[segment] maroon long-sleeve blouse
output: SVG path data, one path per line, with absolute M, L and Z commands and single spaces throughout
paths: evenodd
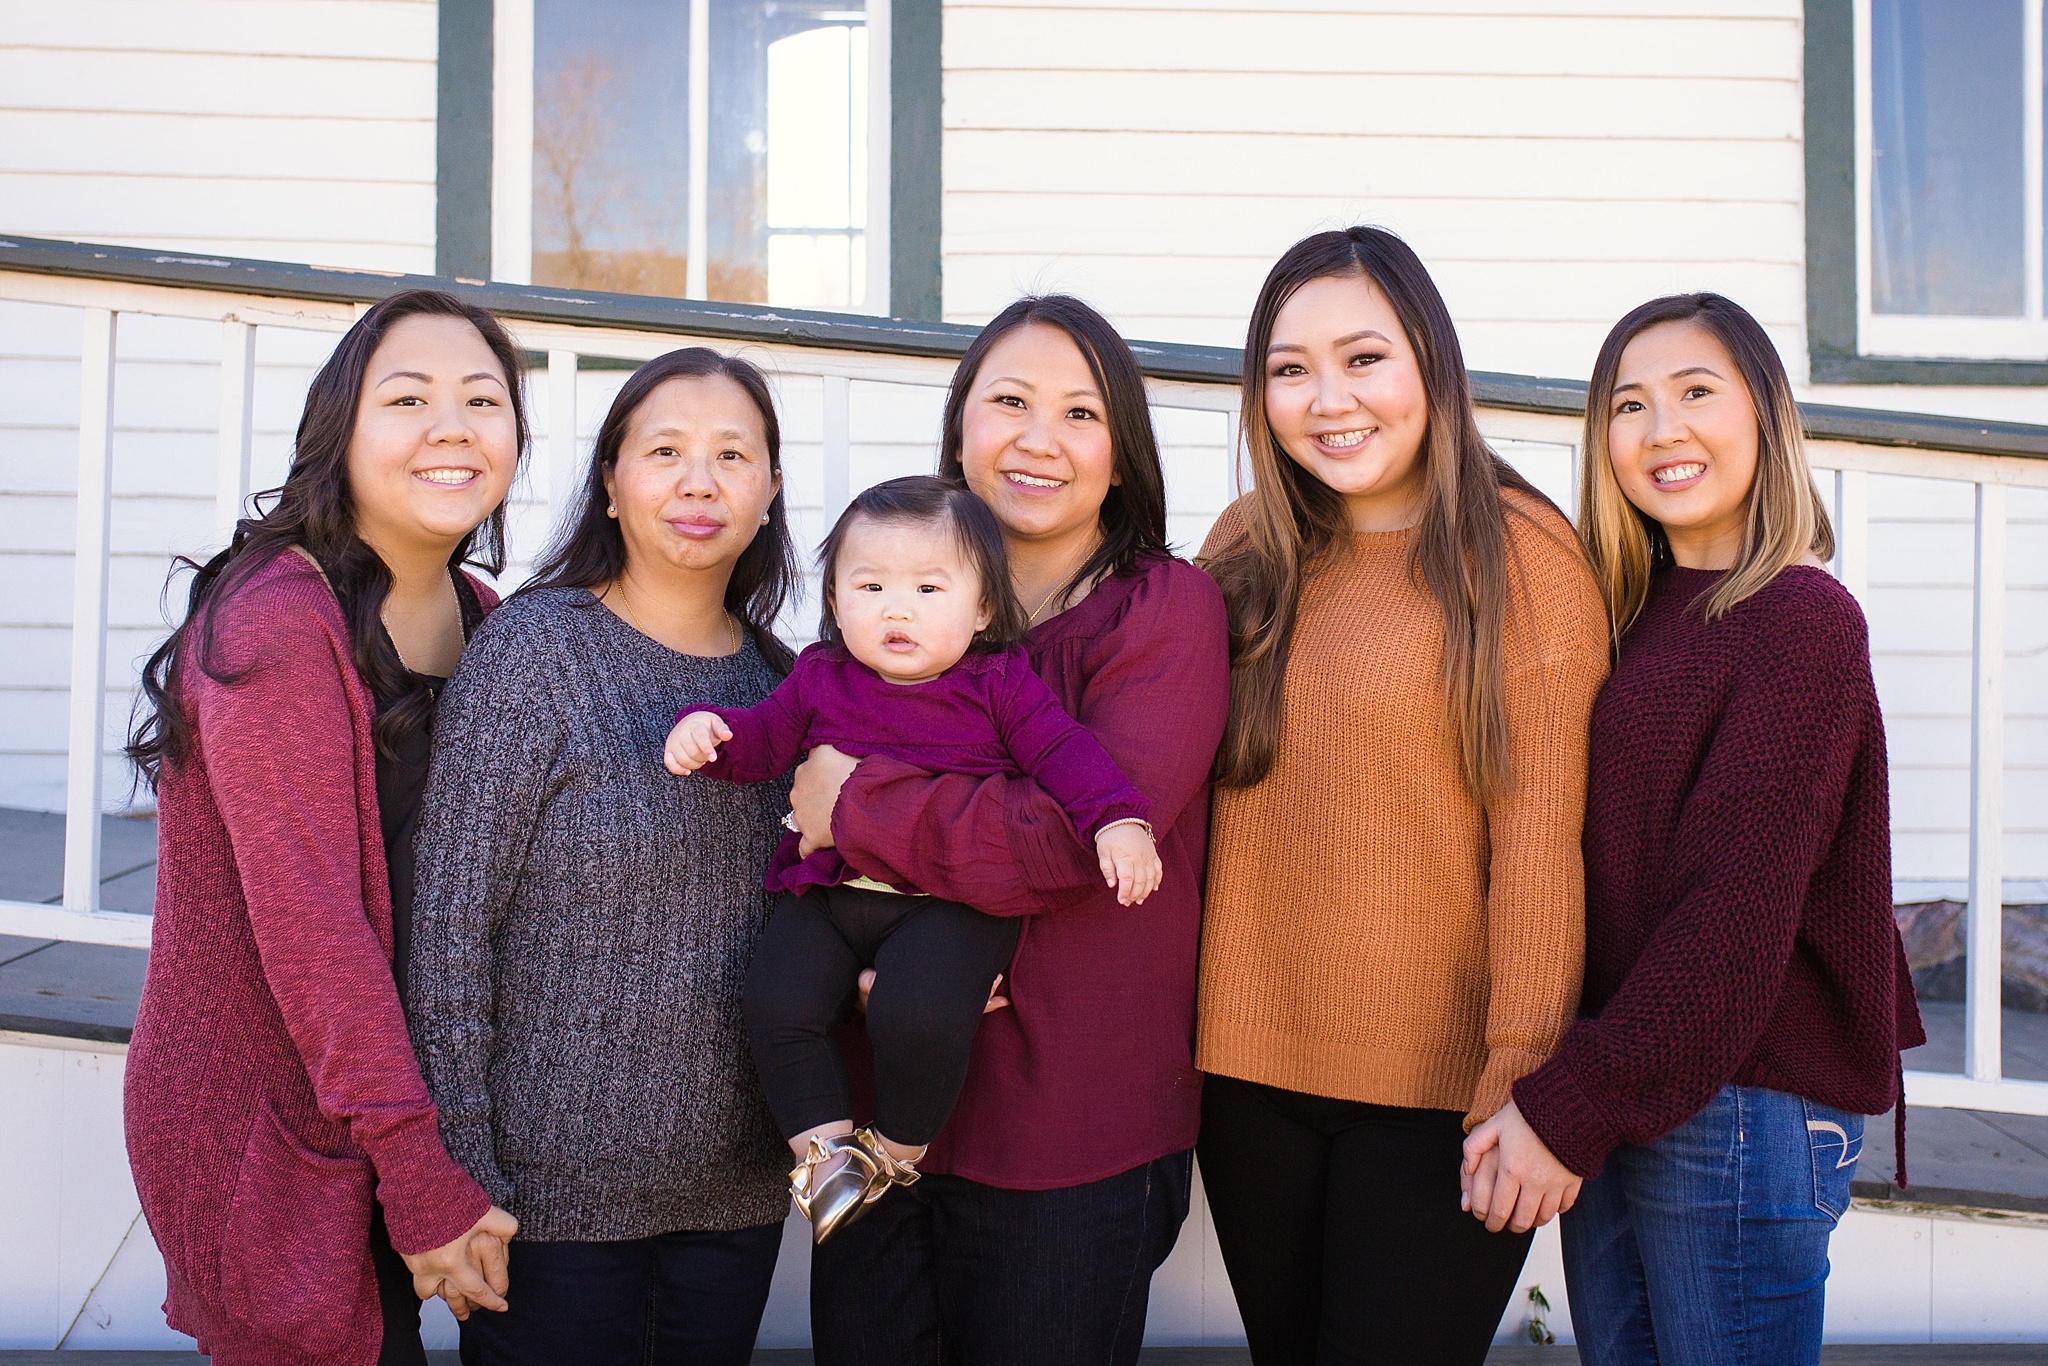
M 196 727 L 196 753 L 165 771 L 159 790 L 159 863 L 152 952 L 126 1067 L 124 1114 L 129 1157 L 143 1211 L 165 1259 L 168 1321 L 220 1361 L 367 1366 L 377 1358 L 382 1328 L 367 1238 L 373 1201 L 382 1206 L 392 1243 L 403 1254 L 443 1247 L 488 1210 L 486 1193 L 447 1153 L 408 1036 L 392 969 L 392 913 L 377 799 L 372 697 L 354 666 L 349 633 L 336 598 L 307 558 L 287 551 L 262 567 L 218 610 L 219 666 L 242 680 L 223 686 L 186 661 L 175 680 Z
M 1139 906 L 1120 906 L 1061 804 L 1029 778 L 932 775 L 883 754 L 863 759 L 840 793 L 832 823 L 835 843 L 848 862 L 880 880 L 906 883 L 993 914 L 1029 916 L 1004 990 L 1013 1005 L 983 1019 L 960 1101 L 920 1167 L 1010 1189 L 1057 1189 L 1102 1179 L 1194 1145 L 1199 1121 L 1199 1080 L 1192 1049 L 1197 956 L 1209 813 L 1209 775 L 1228 709 L 1228 652 L 1225 607 L 1214 581 L 1188 563 L 1160 556 L 1129 577 L 1105 579 L 1082 603 L 1036 628 L 1024 642 L 1033 668 L 1147 797 L 1165 873 L 1161 888 Z

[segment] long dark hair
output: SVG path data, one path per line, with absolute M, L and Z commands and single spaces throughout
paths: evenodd
M 1226 596 L 1232 639 L 1232 682 L 1228 724 L 1215 771 L 1218 783 L 1238 787 L 1259 781 L 1272 767 L 1283 718 L 1284 681 L 1303 583 L 1324 556 L 1349 544 L 1351 525 L 1345 499 L 1282 451 L 1266 416 L 1266 357 L 1278 313 L 1302 286 L 1324 278 L 1365 277 L 1390 300 L 1416 356 L 1427 399 L 1427 425 L 1421 454 L 1427 475 L 1424 508 L 1409 548 L 1409 565 L 1436 600 L 1444 622 L 1443 676 L 1449 718 L 1459 739 L 1466 786 L 1484 804 L 1512 784 L 1506 730 L 1503 641 L 1510 587 L 1503 489 L 1514 489 L 1546 509 L 1549 501 L 1489 449 L 1479 432 L 1455 324 L 1425 267 L 1403 240 L 1382 228 L 1357 226 L 1309 236 L 1288 250 L 1268 273 L 1251 316 L 1243 362 L 1242 425 L 1255 479 L 1245 533 L 1205 564 Z
M 354 665 L 374 696 L 398 699 L 378 716 L 374 733 L 379 747 L 389 753 L 429 722 L 432 692 L 406 668 L 382 625 L 380 611 L 391 586 L 390 568 L 358 534 L 347 463 L 368 366 L 375 351 L 394 325 L 410 317 L 462 318 L 474 326 L 501 366 L 515 423 L 518 454 L 523 459 L 529 435 L 523 395 L 524 357 L 494 315 L 437 290 L 407 290 L 376 303 L 352 326 L 310 384 L 285 483 L 254 497 L 255 515 L 238 522 L 228 547 L 203 564 L 178 556 L 171 574 L 194 570 L 183 619 L 145 665 L 126 754 L 153 791 L 166 765 L 175 766 L 190 756 L 193 722 L 178 693 L 177 678 L 188 662 L 216 681 L 232 687 L 246 676 L 225 671 L 219 658 L 215 610 L 276 555 L 300 547 L 314 558 L 339 602 L 350 633 Z M 502 504 L 451 553 L 450 567 L 471 563 L 495 575 L 505 564 L 505 512 Z
M 1063 587 L 1067 593 L 1105 570 L 1120 577 L 1135 573 L 1145 557 L 1167 553 L 1165 483 L 1141 371 L 1127 343 L 1097 310 L 1069 295 L 1021 297 L 990 321 L 973 340 L 955 370 L 945 404 L 938 475 L 963 484 L 964 409 L 987 353 L 1010 332 L 1034 323 L 1056 326 L 1072 340 L 1084 358 L 1103 400 L 1116 477 L 1098 513 L 1104 541 Z
M 668 352 L 639 367 L 621 388 L 600 427 L 582 488 L 522 592 L 543 588 L 600 589 L 618 580 L 626 566 L 626 548 L 619 524 L 607 514 L 606 476 L 615 469 L 628 429 L 637 410 L 659 386 L 673 379 L 723 376 L 738 385 L 760 411 L 772 471 L 782 472 L 780 425 L 769 385 L 760 370 L 748 362 L 701 346 Z M 775 620 L 798 582 L 798 559 L 789 529 L 784 491 L 779 487 L 768 508 L 768 520 L 736 560 L 724 597 L 724 607 L 744 622 L 759 651 L 778 672 L 787 673 L 795 658 L 773 632 Z
M 836 617 L 834 589 L 838 559 L 849 529 L 859 521 L 944 524 L 979 577 L 984 606 L 990 611 L 990 624 L 977 634 L 970 652 L 995 652 L 1024 637 L 1029 620 L 1014 591 L 1000 525 L 985 502 L 962 484 L 931 476 L 906 476 L 871 486 L 854 497 L 830 531 L 819 552 L 823 584 L 819 637 L 824 644 L 843 644 Z
M 1809 553 L 1824 561 L 1835 554 L 1830 516 L 1812 480 L 1803 443 L 1802 424 L 1784 364 L 1765 330 L 1749 312 L 1723 295 L 1705 292 L 1656 298 L 1636 307 L 1616 323 L 1601 346 L 1592 374 L 1587 401 L 1581 479 L 1580 534 L 1605 598 L 1617 642 L 1646 603 L 1654 570 L 1673 562 L 1664 527 L 1628 502 L 1614 473 L 1609 452 L 1609 427 L 1620 361 L 1629 343 L 1644 331 L 1666 323 L 1692 322 L 1719 340 L 1734 360 L 1758 418 L 1758 463 L 1736 565 L 1702 596 L 1698 605 L 1708 621 L 1726 613 Z

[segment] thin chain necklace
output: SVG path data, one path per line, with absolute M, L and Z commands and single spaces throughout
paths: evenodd
M 1055 586 L 1027 617 L 1027 625 L 1036 623 L 1039 617 L 1061 592 L 1063 588 L 1070 593 L 1077 585 L 1071 576 L 1055 581 Z M 1102 542 L 1098 539 L 1080 560 L 1084 566 Z
M 637 632 L 651 639 L 658 639 L 645 630 L 630 606 L 623 581 L 616 581 L 613 586 L 617 588 L 620 605 L 624 610 L 628 621 Z M 737 621 L 729 611 L 724 616 L 731 635 L 731 646 L 729 654 L 737 654 L 741 647 L 740 631 Z

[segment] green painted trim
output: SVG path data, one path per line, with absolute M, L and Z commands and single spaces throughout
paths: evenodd
M 1808 344 L 1813 355 L 1854 355 L 1857 347 L 1857 266 L 1855 158 L 1853 0 L 1805 0 L 1804 48 L 1807 308 Z
M 435 268 L 440 276 L 487 280 L 491 277 L 494 41 L 494 0 L 440 0 L 438 11 Z
M 1807 315 L 1810 379 L 1814 383 L 1974 386 L 2048 386 L 2048 363 L 2029 361 L 1984 361 L 1864 356 L 1858 352 L 1857 220 L 1855 162 L 1854 0 L 1804 0 L 1804 46 Z
M 890 294 L 887 310 L 896 317 L 933 321 L 943 319 L 942 262 L 942 0 L 891 0 L 890 92 L 892 125 L 890 152 Z
M 0 235 L 0 270 L 334 302 L 371 302 L 409 288 L 441 288 L 508 318 L 753 342 L 959 359 L 980 329 L 972 325 L 621 294 L 323 268 L 308 265 Z M 1801 404 L 1802 423 L 1810 436 L 1857 443 L 2048 459 L 2048 426 L 1809 404 Z M 1478 405 L 1576 417 L 1583 414 L 1587 386 L 1580 381 L 1473 371 L 1472 394 Z M 1151 378 L 1234 385 L 1241 375 L 1241 352 L 1235 348 L 1131 340 L 1130 345 L 1143 373 Z

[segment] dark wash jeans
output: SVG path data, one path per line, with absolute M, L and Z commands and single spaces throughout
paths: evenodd
M 1581 1360 L 1589 1366 L 1814 1366 L 1820 1356 L 1829 1237 L 1849 1202 L 1850 1183 L 1862 1145 L 1864 1117 L 1773 1090 L 1729 1085 L 1692 1119 L 1650 1144 L 1618 1147 L 1561 1221 L 1562 1242 L 1573 1324 Z
M 816 1366 L 1133 1366 L 1142 1341 L 1152 1275 L 1172 1250 L 1189 1207 L 1192 1155 L 1183 1151 L 1080 1187 L 1043 1191 L 1006 1190 L 950 1175 L 926 1175 L 913 1186 L 893 1190 L 866 1215 L 813 1252 L 812 1323 Z
M 783 1231 L 780 1223 L 726 1232 L 680 1232 L 618 1242 L 513 1242 L 506 1313 L 476 1310 L 461 1325 L 461 1361 L 472 1366 L 747 1366 L 767 1299 Z

